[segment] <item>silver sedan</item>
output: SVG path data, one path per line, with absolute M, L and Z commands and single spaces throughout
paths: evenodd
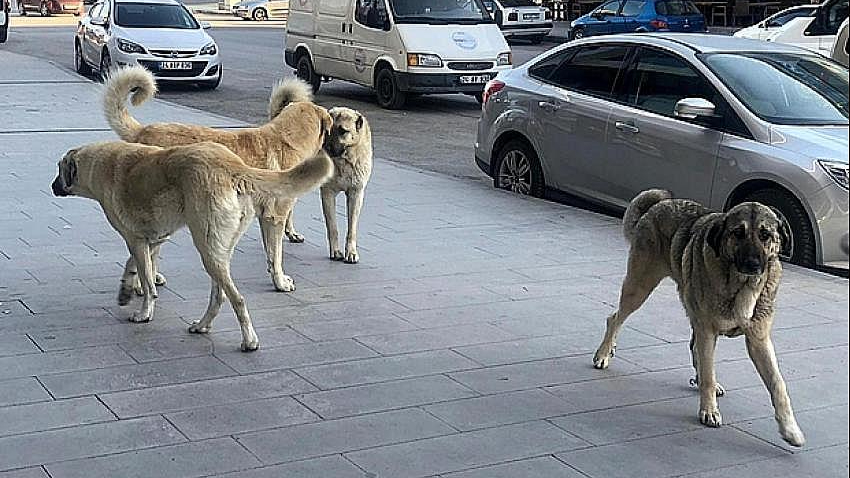
M 848 236 L 848 69 L 834 62 L 795 47 L 721 36 L 689 34 L 633 34 L 590 38 L 561 45 L 510 71 L 501 73 L 485 87 L 483 111 L 479 121 L 475 153 L 477 165 L 494 179 L 494 186 L 540 197 L 549 191 L 560 191 L 616 208 L 624 208 L 638 192 L 655 186 L 671 190 L 676 197 L 690 198 L 722 211 L 744 201 L 759 201 L 771 207 L 789 224 L 792 238 L 783 245 L 782 255 L 793 263 L 848 268 L 848 257 L 840 245 Z

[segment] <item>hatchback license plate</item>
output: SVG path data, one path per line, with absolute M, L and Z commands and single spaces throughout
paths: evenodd
M 485 83 L 490 80 L 490 75 L 471 75 L 467 76 L 460 76 L 460 84 L 472 84 Z
M 539 19 L 539 14 L 523 14 L 523 20 L 535 20 Z
M 162 70 L 192 70 L 192 62 L 160 62 L 158 67 Z

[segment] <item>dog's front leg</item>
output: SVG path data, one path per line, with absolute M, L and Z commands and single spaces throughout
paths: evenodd
M 152 319 L 155 306 L 155 301 L 157 297 L 157 291 L 154 282 L 154 272 L 151 254 L 151 249 L 148 243 L 143 241 L 136 241 L 132 243 L 128 243 L 128 247 L 137 267 L 137 271 L 143 292 L 143 299 L 140 308 L 128 319 L 133 322 L 146 322 Z
M 141 285 L 138 281 L 136 265 L 132 255 L 127 259 L 122 276 L 117 301 L 118 305 L 121 306 L 127 305 L 131 300 L 134 292 L 137 291 L 138 295 L 143 295 L 143 291 L 141 289 Z
M 283 247 L 282 240 L 284 235 L 285 223 L 285 213 L 277 216 L 277 210 L 271 211 L 267 210 L 262 212 L 260 219 L 260 224 L 263 241 L 267 259 L 267 269 L 271 276 L 276 290 L 284 292 L 290 292 L 295 290 L 295 285 L 293 279 L 289 276 L 285 275 L 283 269 Z
M 699 380 L 700 404 L 699 418 L 702 424 L 712 427 L 721 427 L 722 419 L 717 403 L 717 385 L 714 367 L 714 357 L 717 337 L 716 333 L 703 330 L 694 329 L 694 345 L 693 349 Z
M 780 372 L 776 358 L 773 344 L 769 335 L 762 338 L 746 335 L 746 342 L 748 353 L 771 396 L 771 400 L 775 409 L 775 418 L 778 424 L 780 433 L 784 440 L 794 446 L 802 446 L 805 442 L 805 438 L 796 421 L 787 391 L 785 382 Z
M 329 256 L 331 260 L 343 260 L 344 257 L 342 252 L 339 248 L 339 244 L 338 231 L 336 219 L 336 199 L 337 191 L 322 186 L 321 193 L 322 207 L 326 226 L 329 249 Z
M 347 225 L 346 247 L 345 251 L 344 262 L 351 264 L 357 263 L 359 260 L 357 249 L 357 232 L 359 217 L 363 202 L 364 192 L 363 188 L 346 191 L 348 224 Z

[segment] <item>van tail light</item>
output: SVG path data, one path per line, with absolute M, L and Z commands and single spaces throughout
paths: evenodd
M 508 21 L 518 21 L 518 12 L 514 11 L 508 14 Z
M 649 22 L 652 27 L 658 30 L 665 29 L 669 28 L 668 27 L 668 23 L 666 21 L 659 19 L 654 19 Z
M 505 83 L 499 80 L 493 79 L 488 82 L 485 86 L 482 97 L 482 107 L 485 105 L 490 97 L 503 89 L 506 85 Z

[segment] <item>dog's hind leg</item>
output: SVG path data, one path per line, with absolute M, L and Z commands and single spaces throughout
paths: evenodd
M 695 351 L 695 337 L 693 332 L 690 340 L 689 347 L 691 353 L 692 359 L 692 364 L 695 372 L 695 376 L 690 381 L 691 386 L 699 386 L 699 373 L 698 356 Z M 725 389 L 720 383 L 716 382 L 716 396 L 721 397 L 725 395 Z
M 329 188 L 321 187 L 321 199 L 324 218 L 327 232 L 327 236 L 329 248 L 329 256 L 331 260 L 339 261 L 345 258 L 339 247 L 339 234 L 336 219 L 336 197 L 338 192 Z
M 133 313 L 129 320 L 133 322 L 146 322 L 152 320 L 157 295 L 157 291 L 154 282 L 153 273 L 153 266 L 151 258 L 151 249 L 148 243 L 143 241 L 136 241 L 128 244 L 132 259 L 135 263 L 143 292 L 143 298 L 142 303 L 139 309 Z
M 615 352 L 617 336 L 625 320 L 642 305 L 658 284 L 667 274 L 659 268 L 638 259 L 643 256 L 633 250 L 629 257 L 627 273 L 622 286 L 618 309 L 607 318 L 607 326 L 603 340 L 593 357 L 594 367 L 598 369 L 606 369 Z
M 276 290 L 284 292 L 290 292 L 295 290 L 295 285 L 293 279 L 289 276 L 284 274 L 283 267 L 283 248 L 282 239 L 284 235 L 285 223 L 285 213 L 278 215 L 278 209 L 273 206 L 262 211 L 259 218 L 264 247 L 267 259 L 267 270 L 270 274 Z
M 357 251 L 357 232 L 359 217 L 363 202 L 364 190 L 362 188 L 351 191 L 346 191 L 348 221 L 344 262 L 352 264 L 359 262 L 359 257 Z
M 784 440 L 794 446 L 802 446 L 805 442 L 805 438 L 796 421 L 787 391 L 785 382 L 780 372 L 771 338 L 768 336 L 761 338 L 746 336 L 746 344 L 749 355 L 771 396 L 771 400 L 775 409 L 775 418 L 779 426 L 780 433 Z
M 285 227 L 285 234 L 291 243 L 303 243 L 305 240 L 304 236 L 299 233 L 295 230 L 294 221 L 294 207 L 296 202 L 297 201 L 293 199 L 289 205 L 288 210 L 286 214 Z
M 218 315 L 221 306 L 224 300 L 224 295 L 222 289 L 216 280 L 211 280 L 211 291 L 207 310 L 201 319 L 192 323 L 188 330 L 193 333 L 207 333 L 210 331 L 213 320 Z
M 153 264 L 154 272 L 154 282 L 156 286 L 162 286 L 166 285 L 166 279 L 164 275 L 160 273 L 158 268 L 159 260 L 159 252 L 163 242 L 159 242 L 151 246 L 151 255 Z
M 714 358 L 717 336 L 715 332 L 703 330 L 702 328 L 695 328 L 693 337 L 694 343 L 693 347 L 699 380 L 700 402 L 699 418 L 702 424 L 711 427 L 720 427 L 722 423 L 722 417 L 717 404 L 717 386 L 714 367 Z

